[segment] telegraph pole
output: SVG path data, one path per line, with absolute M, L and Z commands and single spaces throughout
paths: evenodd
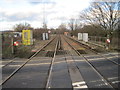
M 46 14 L 45 10 L 46 4 L 55 4 L 55 2 L 51 2 L 44 0 L 42 0 L 43 8 L 43 28 L 46 29 L 47 29 L 47 25 L 46 18 L 47 17 Z M 53 7 L 52 5 L 51 9 Z
M 2 32 L 0 32 L 0 60 L 2 60 L 2 41 L 3 35 L 2 37 Z
M 12 54 L 14 54 L 14 44 L 13 46 L 14 42 L 14 36 L 12 32 L 11 37 L 11 42 L 12 48 L 11 46 Z
M 46 29 L 47 28 L 46 21 L 46 17 L 45 10 L 45 6 L 46 2 L 45 4 L 44 0 L 43 1 L 43 29 Z

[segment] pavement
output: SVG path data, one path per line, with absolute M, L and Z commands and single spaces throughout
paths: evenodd
M 20 70 L 9 80 L 3 85 L 3 88 L 7 87 L 8 88 L 44 88 L 45 86 L 48 74 L 48 71 L 50 66 L 51 60 L 51 58 L 42 57 L 38 58 L 39 57 L 35 58 L 24 66 L 21 70 Z

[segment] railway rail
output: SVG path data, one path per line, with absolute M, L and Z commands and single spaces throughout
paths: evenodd
M 98 54 L 98 56 L 105 58 L 105 59 L 110 61 L 114 63 L 115 64 L 120 66 L 118 59 L 119 57 L 117 53 L 117 56 L 113 56 L 117 59 L 116 60 L 112 60 L 109 58 L 107 58 L 105 54 L 102 54 L 96 51 L 89 46 L 84 44 L 79 41 L 69 37 L 69 38 L 75 42 L 79 43 L 81 46 L 88 49 L 92 52 L 96 54 Z M 112 54 L 108 53 L 106 54 L 112 56 Z
M 0 85 L 2 85 L 7 81 L 15 74 L 23 67 L 34 57 L 43 49 L 49 45 L 55 38 L 54 38 L 51 40 L 46 44 L 38 50 L 36 50 L 38 51 L 34 54 L 27 60 L 23 63 L 21 64 L 23 65 L 21 65 L 16 69 L 9 74 L 11 75 L 9 75 L 4 79 Z M 4 67 L 5 67 L 14 61 L 12 59 L 12 61 L 5 65 Z
M 109 58 L 110 60 L 104 55 L 99 54 L 93 50 L 89 47 L 85 45 L 78 43 L 78 41 L 74 41 L 74 40 L 69 38 L 62 35 L 58 35 L 41 48 L 33 55 L 23 63 L 3 80 L 4 81 L 0 84 L 3 85 L 3 88 L 16 87 L 35 88 L 43 88 L 47 89 L 54 88 L 70 88 L 74 90 L 80 89 L 99 88 L 109 88 L 110 90 L 114 90 L 118 88 L 118 86 L 117 86 L 119 82 L 117 74 L 118 74 L 117 70 L 115 70 L 118 66 L 119 68 L 119 63 L 112 62 L 112 58 Z M 118 56 L 114 55 L 112 55 L 116 58 Z M 111 54 L 106 54 L 106 56 L 108 56 Z M 17 86 L 13 84 L 18 83 Z M 110 70 L 112 70 L 112 74 Z
M 47 78 L 46 88 L 50 88 L 50 84 L 49 86 L 50 83 L 51 75 L 53 69 L 53 65 L 54 63 L 57 50 L 59 43 L 58 44 L 59 41 L 57 39 L 57 44 L 56 42 L 54 53 L 52 61 L 50 67 L 48 74 L 48 80 Z
M 91 60 L 82 54 L 75 48 L 75 46 L 71 45 L 71 43 L 73 43 L 73 42 L 71 42 L 70 41 L 68 42 L 68 40 L 65 41 L 71 46 L 71 48 L 73 48 L 75 50 L 76 53 L 84 58 L 84 60 L 86 60 L 86 61 L 96 71 L 102 79 L 101 80 L 104 80 L 110 87 L 115 88 L 115 89 L 118 88 L 118 83 L 120 82 L 118 80 L 116 81 L 117 82 L 117 84 L 116 83 L 113 83 L 113 81 L 109 80 L 109 75 L 106 74 L 105 73 L 104 71 L 102 71 L 103 69 L 102 70 L 99 68 L 100 66 L 96 65 L 99 64 L 100 62 L 96 64 L 95 64 L 95 62 L 92 62 L 94 60 L 95 61 L 96 58 L 93 59 Z M 108 59 L 102 55 L 100 54 L 98 55 L 100 59 L 101 58 L 101 56 L 103 57 L 102 59 L 103 59 L 104 61 L 100 61 L 105 63 L 108 63 L 108 65 L 106 65 L 106 68 L 108 66 L 108 67 L 112 67 L 110 65 L 113 65 L 114 64 L 114 70 L 115 68 L 115 67 L 117 72 L 115 72 L 115 74 L 113 76 L 116 76 L 117 77 L 118 74 L 118 69 L 117 68 L 119 67 L 119 64 L 114 62 L 111 64 L 110 62 L 108 62 Z M 105 70 L 106 71 L 106 73 L 109 73 L 112 72 L 109 70 L 107 71 L 107 70 Z M 90 50 L 91 52 L 92 50 Z M 117 78 L 118 79 L 119 77 Z M 89 48 L 89 49 L 91 49 Z M 90 58 L 92 58 L 90 57 Z M 115 74 L 117 74 L 115 75 Z M 82 45 L 83 46 L 83 45 Z M 88 47 L 87 47 L 88 48 Z M 89 56 L 88 57 L 89 57 Z M 95 56 L 94 56 L 95 57 Z M 110 61 L 110 60 L 109 60 Z M 102 66 L 102 65 L 101 66 Z

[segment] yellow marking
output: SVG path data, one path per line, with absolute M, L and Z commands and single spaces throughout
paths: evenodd
M 22 30 L 22 41 L 23 45 L 32 45 L 33 44 L 32 37 L 32 31 L 30 30 Z
M 85 48 L 77 48 L 80 50 L 85 50 Z

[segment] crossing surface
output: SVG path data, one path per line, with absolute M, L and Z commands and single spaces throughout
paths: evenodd
M 108 88 L 112 90 L 113 90 L 117 89 L 120 82 L 119 79 L 119 72 L 118 74 L 119 68 L 119 62 L 120 56 L 119 58 L 118 53 L 99 53 L 95 51 L 91 50 L 92 49 L 79 43 L 74 40 L 69 38 L 62 35 L 59 35 L 52 39 L 41 47 L 28 59 L 23 59 L 9 60 L 3 61 L 2 68 L 3 74 L 2 72 L 3 80 L 1 84 L 3 88 L 3 89 L 8 88 L 37 88 L 35 89 L 42 88 L 46 88 L 44 89 L 51 88 L 69 88 L 75 90 L 79 89 L 100 88 Z

